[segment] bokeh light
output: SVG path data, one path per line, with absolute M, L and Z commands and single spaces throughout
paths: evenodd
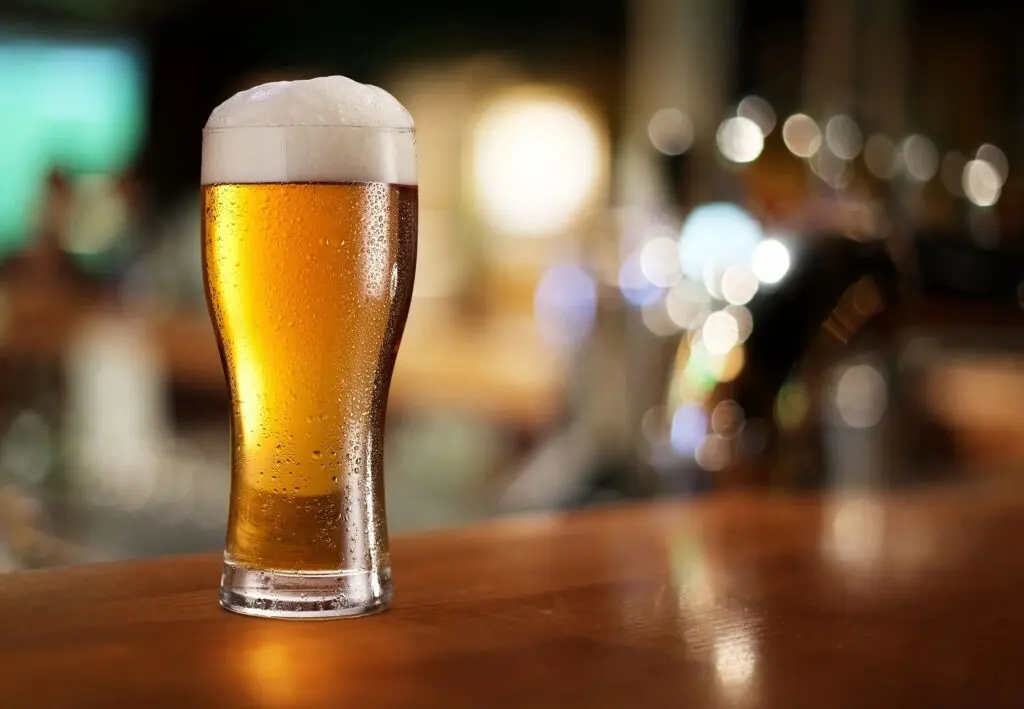
M 922 183 L 927 182 L 934 178 L 938 170 L 939 164 L 938 152 L 933 142 L 925 136 L 918 134 L 912 134 L 903 140 L 900 147 L 900 154 L 905 172 L 908 178 L 913 181 Z
M 684 400 L 706 397 L 717 384 L 734 380 L 742 371 L 746 361 L 745 349 L 740 345 L 735 346 L 724 353 L 710 353 L 704 340 L 699 336 L 691 344 L 684 340 L 679 346 L 688 350 L 683 356 L 684 365 L 681 377 L 677 379 L 677 395 Z
M 651 283 L 644 275 L 641 268 L 639 253 L 635 252 L 625 259 L 620 268 L 618 276 L 618 286 L 623 297 L 627 302 L 635 307 L 641 307 L 654 302 L 662 296 L 663 289 Z
M 725 312 L 731 315 L 736 322 L 737 328 L 737 336 L 740 343 L 745 342 L 751 333 L 753 328 L 753 315 L 747 307 L 740 305 L 730 305 L 725 308 Z
M 805 114 L 798 113 L 791 116 L 783 123 L 782 133 L 784 142 L 788 150 L 797 157 L 808 158 L 815 154 L 821 146 L 822 138 L 820 129 L 815 121 Z
M 981 207 L 989 207 L 995 204 L 1000 197 L 1002 185 L 1001 177 L 996 168 L 986 161 L 981 159 L 976 159 L 967 162 L 964 167 L 961 186 L 965 195 L 974 205 Z
M 704 288 L 711 297 L 720 301 L 723 297 L 721 290 L 721 284 L 724 272 L 727 267 L 715 261 L 708 261 L 704 267 L 702 275 L 702 284 Z
M 517 91 L 497 98 L 481 115 L 474 132 L 473 175 L 481 212 L 491 226 L 503 232 L 523 236 L 544 236 L 564 230 L 588 207 L 602 178 L 607 150 L 602 132 L 593 117 L 580 105 L 561 94 Z
M 580 266 L 570 263 L 552 265 L 542 274 L 535 291 L 534 302 L 536 323 L 541 333 L 547 340 L 564 347 L 576 345 L 584 340 L 592 328 L 597 308 L 597 288 L 593 278 Z
M 705 321 L 701 331 L 704 344 L 708 352 L 713 355 L 721 355 L 726 353 L 739 343 L 738 326 L 735 318 L 730 313 L 723 310 L 712 313 Z
M 759 126 L 751 119 L 740 116 L 725 119 L 719 127 L 716 136 L 717 145 L 722 155 L 729 161 L 740 164 L 752 162 L 760 155 L 764 147 L 764 136 Z
M 653 238 L 646 242 L 640 250 L 640 265 L 641 271 L 646 279 L 656 286 L 669 287 L 679 280 L 681 273 L 678 244 L 673 238 L 663 236 Z
M 767 100 L 759 96 L 752 95 L 746 97 L 740 101 L 737 107 L 737 116 L 751 120 L 758 126 L 763 136 L 767 137 L 774 130 L 777 120 L 775 111 Z
M 697 283 L 690 280 L 682 280 L 670 289 L 665 298 L 666 313 L 678 327 L 690 329 L 698 325 L 701 318 L 710 303 L 710 297 L 706 290 Z
M 763 237 L 762 225 L 745 210 L 733 203 L 719 202 L 699 206 L 690 213 L 682 227 L 679 246 L 679 259 L 684 274 L 696 282 L 702 281 L 710 268 L 718 272 L 718 279 L 729 265 L 748 262 Z
M 830 187 L 837 190 L 845 187 L 849 184 L 852 172 L 848 169 L 850 164 L 844 159 L 835 154 L 828 145 L 824 145 L 809 158 L 808 163 L 813 173 Z
M 757 277 L 749 266 L 739 264 L 734 264 L 725 269 L 721 278 L 720 291 L 724 300 L 733 305 L 744 305 L 750 302 L 757 293 L 759 283 Z
M 863 145 L 863 139 L 861 131 L 853 119 L 845 115 L 837 115 L 830 118 L 826 124 L 825 131 L 825 141 L 830 150 L 837 156 L 845 160 L 852 160 L 859 155 Z
M 653 114 L 648 124 L 648 136 L 653 146 L 660 152 L 666 155 L 675 156 L 685 153 L 692 145 L 694 138 L 694 134 L 692 122 L 689 117 L 677 108 L 663 108 Z
M 879 563 L 885 550 L 886 526 L 885 510 L 873 499 L 843 495 L 839 498 L 826 534 L 822 535 L 822 547 L 829 561 L 842 569 L 849 578 L 876 579 Z
M 735 346 L 724 355 L 709 356 L 714 371 L 719 382 L 723 383 L 732 381 L 741 373 L 746 361 L 745 349 L 741 346 Z
M 789 249 L 784 243 L 776 239 L 766 239 L 756 246 L 753 254 L 752 265 L 753 272 L 759 281 L 764 284 L 775 284 L 781 281 L 789 271 L 791 263 L 791 257 Z
M 805 385 L 798 382 L 789 382 L 781 387 L 776 397 L 774 408 L 774 417 L 779 427 L 784 430 L 793 430 L 799 428 L 804 422 L 810 407 L 810 396 Z
M 836 410 L 843 422 L 851 428 L 869 428 L 878 424 L 884 415 L 888 402 L 886 382 L 882 374 L 870 364 L 848 366 L 840 375 L 835 390 L 835 400 Z
M 712 434 L 704 437 L 699 444 L 694 454 L 694 460 L 703 469 L 714 472 L 722 470 L 729 464 L 731 457 L 731 452 L 727 441 L 720 436 Z M 732 674 L 737 672 L 735 679 L 742 680 L 737 673 L 744 670 L 731 665 L 723 665 L 724 671 L 730 673 L 730 679 L 733 679 Z
M 666 337 L 677 333 L 681 328 L 669 315 L 664 299 L 659 299 L 644 305 L 641 310 L 641 317 L 644 324 L 651 333 L 660 337 Z
M 745 417 L 743 409 L 735 400 L 724 400 L 715 405 L 710 418 L 711 430 L 716 434 L 727 439 L 732 438 L 739 434 L 745 424 Z
M 980 146 L 976 153 L 976 158 L 985 161 L 994 168 L 1000 177 L 1001 185 L 1005 183 L 1009 175 L 1009 162 L 1004 152 L 997 146 L 987 143 Z
M 673 450 L 680 455 L 692 456 L 706 435 L 708 423 L 706 414 L 700 406 L 693 404 L 683 404 L 677 408 L 673 414 L 670 426 L 670 440 Z

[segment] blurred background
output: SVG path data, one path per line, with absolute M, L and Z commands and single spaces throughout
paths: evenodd
M 1024 486 L 1024 239 L 1019 160 L 1024 150 L 1024 54 L 1015 8 L 989 0 L 602 0 L 405 3 L 157 0 L 7 0 L 0 8 L 0 571 L 221 548 L 229 485 L 228 395 L 202 292 L 199 195 L 200 131 L 210 110 L 234 92 L 263 81 L 338 73 L 388 88 L 414 113 L 420 152 L 420 243 L 414 300 L 391 394 L 386 460 L 389 517 L 393 532 L 465 524 L 516 511 L 565 509 L 639 497 L 712 495 L 735 487 L 773 490 L 868 489 L 989 482 Z M 868 521 L 843 527 L 855 546 L 878 532 Z

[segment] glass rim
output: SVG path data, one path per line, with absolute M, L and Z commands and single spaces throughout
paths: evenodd
M 202 134 L 244 130 L 269 130 L 292 129 L 320 129 L 343 130 L 362 130 L 398 134 L 415 132 L 415 127 L 400 127 L 378 126 L 367 124 L 303 124 L 291 123 L 287 124 L 271 124 L 203 127 Z

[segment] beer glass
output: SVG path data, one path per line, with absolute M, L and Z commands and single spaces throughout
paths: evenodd
M 232 483 L 220 600 L 224 608 L 244 614 L 291 618 L 322 618 L 359 615 L 386 608 L 392 594 L 382 466 L 386 406 L 392 373 L 410 302 L 416 258 L 417 206 L 415 147 L 412 125 L 394 127 L 379 120 L 360 126 L 349 116 L 342 125 L 323 124 L 322 114 L 295 125 L 294 117 L 273 121 L 244 118 L 241 124 L 220 125 L 211 118 L 203 135 L 203 266 L 207 298 L 231 395 Z

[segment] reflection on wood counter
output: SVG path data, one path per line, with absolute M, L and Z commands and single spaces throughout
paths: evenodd
M 505 521 L 475 528 L 396 538 L 392 547 L 397 599 L 392 611 L 364 619 L 314 623 L 259 620 L 226 614 L 216 606 L 219 560 L 213 555 L 0 576 L 0 706 L 267 707 L 417 706 L 462 707 L 578 706 L 583 707 L 1011 707 L 1024 698 L 1024 676 L 1017 667 L 1024 629 L 1024 501 L 979 491 L 950 490 L 884 497 L 716 497 L 688 504 L 665 503 Z

